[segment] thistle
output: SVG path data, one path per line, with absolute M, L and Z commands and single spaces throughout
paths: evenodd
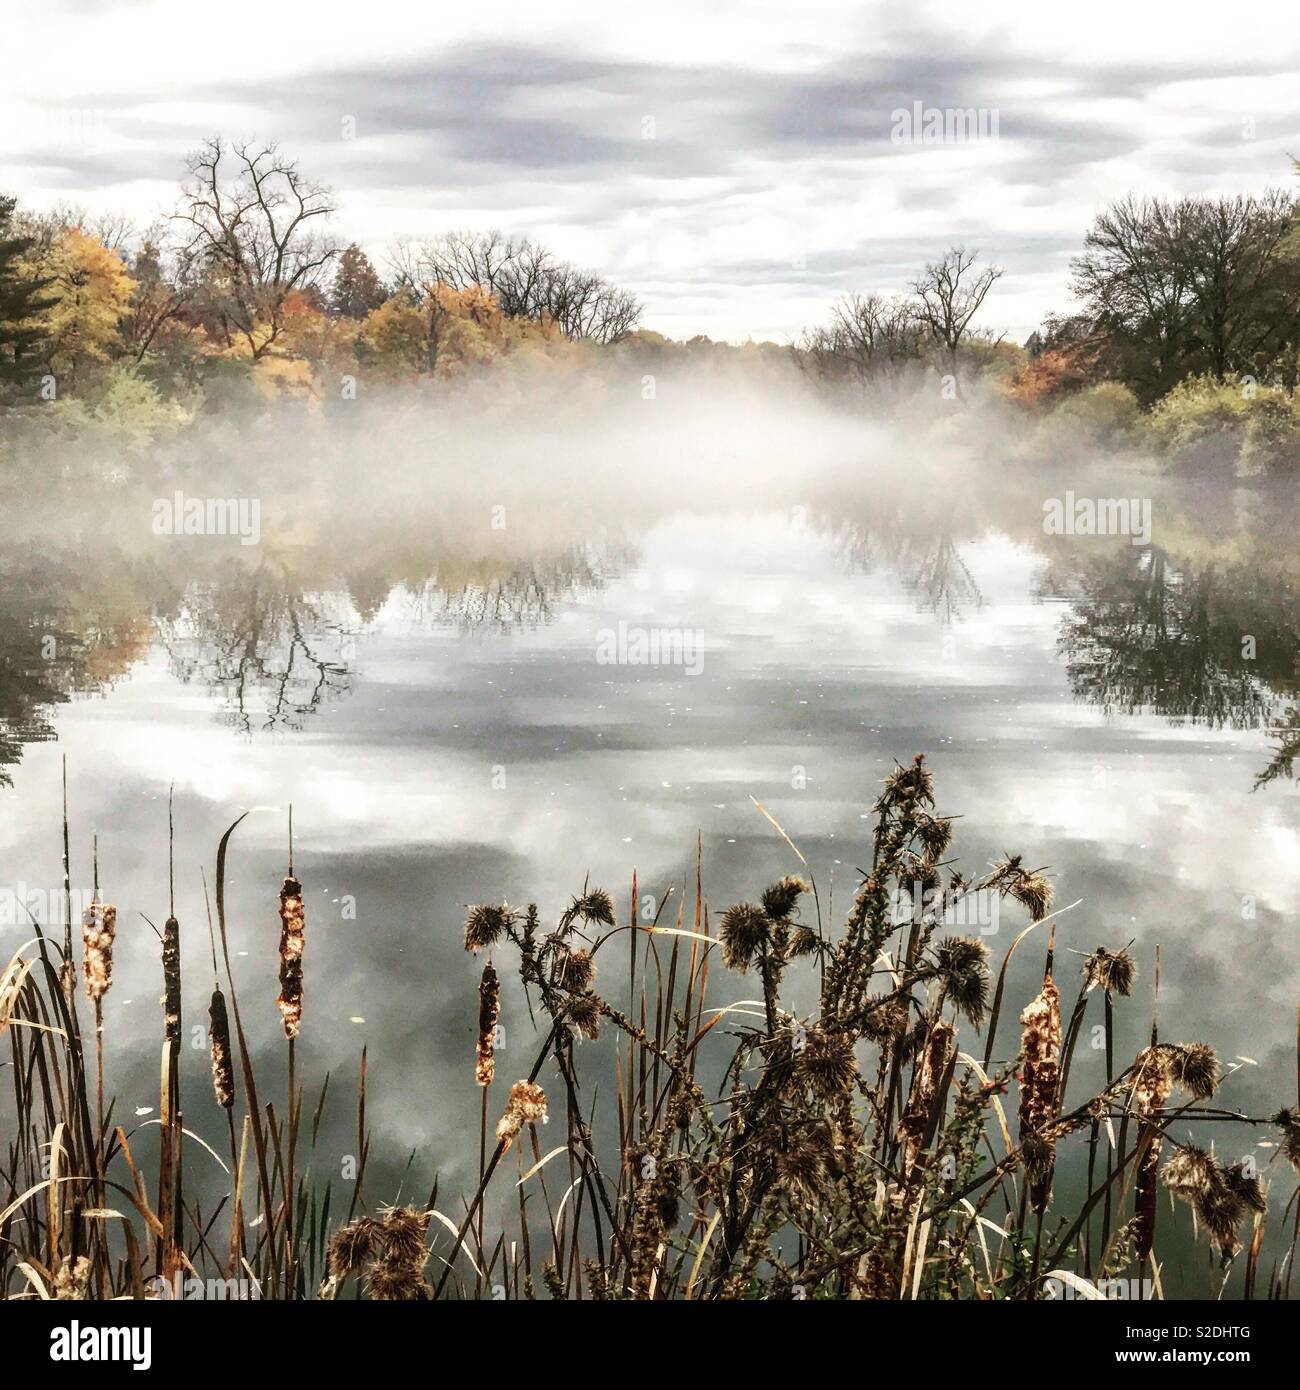
M 769 919 L 762 909 L 750 903 L 740 903 L 728 908 L 722 917 L 720 931 L 725 962 L 729 967 L 744 972 L 768 944 Z
M 1096 951 L 1086 959 L 1084 966 L 1086 988 L 1089 992 L 1098 988 L 1107 993 L 1129 997 L 1136 977 L 1136 964 L 1132 955 L 1125 949 L 1113 952 L 1099 946 Z
M 494 945 L 506 931 L 514 925 L 518 918 L 515 912 L 504 903 L 500 905 L 478 905 L 470 907 L 466 920 L 464 932 L 465 949 L 472 952 Z

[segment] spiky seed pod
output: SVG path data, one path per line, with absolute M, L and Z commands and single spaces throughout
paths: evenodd
M 305 942 L 305 915 L 301 882 L 290 874 L 285 878 L 280 895 L 281 934 L 279 979 L 280 989 L 277 1005 L 281 1014 L 285 1037 L 291 1040 L 297 1037 L 301 1025 L 303 986 L 303 954 Z
M 1207 1151 L 1191 1143 L 1178 1146 L 1161 1171 L 1161 1181 L 1169 1190 L 1185 1200 L 1191 1201 L 1205 1193 L 1215 1180 L 1215 1161 Z
M 1037 1213 L 1043 1212 L 1051 1198 L 1055 1145 L 1049 1136 L 1049 1127 L 1058 1115 L 1062 1031 L 1058 990 L 1051 976 L 1046 975 L 1041 991 L 1020 1014 L 1022 1067 L 1020 1080 L 1019 1115 L 1020 1137 L 1025 1159 L 1032 1209 Z
M 496 1140 L 504 1146 L 503 1152 L 508 1149 L 525 1125 L 547 1121 L 547 1099 L 541 1087 L 524 1079 L 512 1084 L 505 1111 L 496 1128 Z
M 495 1038 L 500 1009 L 500 984 L 498 976 L 489 958 L 483 969 L 479 987 L 479 1009 L 475 1072 L 477 1084 L 482 1087 L 489 1086 L 493 1081 L 495 1069 Z
M 985 1017 L 989 979 L 988 948 L 978 938 L 956 936 L 943 939 L 935 948 L 936 961 L 946 997 L 975 1027 L 979 1027 Z
M 829 1133 L 823 1125 L 802 1125 L 790 1131 L 786 1147 L 775 1156 L 776 1168 L 781 1181 L 795 1196 L 805 1201 L 814 1200 L 825 1184 L 829 1176 L 828 1158 L 830 1147 Z
M 1280 1147 L 1284 1156 L 1296 1171 L 1300 1174 L 1300 1109 L 1292 1108 L 1285 1108 L 1273 1116 L 1271 1122 L 1282 1130 L 1282 1135 Z
M 1132 955 L 1125 949 L 1113 952 L 1104 947 L 1099 947 L 1085 962 L 1084 969 L 1087 991 L 1099 988 L 1106 992 L 1126 997 L 1130 995 L 1136 976 L 1136 963 Z
M 179 924 L 175 916 L 169 916 L 164 925 L 162 948 L 162 958 L 164 977 L 164 1031 L 166 1039 L 178 1041 L 181 1035 L 182 1019 L 180 932 Z
M 916 754 L 910 766 L 898 766 L 885 781 L 875 807 L 878 813 L 908 799 L 933 805 L 933 780 L 925 764 L 923 754 Z
M 794 927 L 790 934 L 787 949 L 788 956 L 792 959 L 798 958 L 815 953 L 821 944 L 820 938 L 816 930 L 806 925 L 800 924 Z
M 584 992 L 590 987 L 595 973 L 595 966 L 589 953 L 584 950 L 570 950 L 565 947 L 560 947 L 556 970 L 557 983 L 563 988 L 576 993 Z
M 412 1207 L 392 1207 L 381 1212 L 382 1224 L 377 1233 L 378 1258 L 394 1263 L 422 1268 L 426 1256 L 424 1242 L 431 1214 Z
M 362 1217 L 352 1221 L 339 1228 L 330 1239 L 327 1249 L 327 1263 L 330 1276 L 340 1282 L 350 1274 L 359 1269 L 371 1259 L 380 1225 L 371 1217 Z
M 602 889 L 593 889 L 574 901 L 573 913 L 589 924 L 613 926 L 615 922 L 613 901 L 609 893 Z
M 113 955 L 116 926 L 116 907 L 93 901 L 83 914 L 83 972 L 87 995 L 93 1000 L 102 999 L 112 985 Z
M 800 896 L 810 890 L 809 884 L 803 878 L 793 875 L 787 875 L 766 889 L 762 895 L 762 906 L 764 911 L 773 922 L 783 922 L 788 920 L 797 907 Z
M 880 1045 L 895 1042 L 908 1030 L 909 1016 L 907 1006 L 899 999 L 881 999 L 868 996 L 864 1002 L 862 1028 L 862 1034 L 868 1041 Z
M 1172 1074 L 1176 1082 L 1195 1099 L 1204 1100 L 1213 1096 L 1221 1076 L 1221 1071 L 1215 1051 L 1207 1043 L 1175 1044 L 1168 1050 Z
M 729 967 L 743 972 L 749 967 L 767 944 L 770 924 L 762 909 L 750 903 L 739 903 L 728 908 L 722 918 L 720 929 L 724 960 Z
M 470 952 L 494 945 L 505 931 L 517 922 L 517 914 L 504 903 L 500 905 L 487 904 L 472 906 L 467 915 L 465 926 L 465 949 Z
M 925 849 L 927 858 L 934 862 L 941 859 L 950 846 L 953 832 L 952 821 L 948 818 L 934 816 L 927 812 L 919 812 L 915 819 L 916 831 Z
M 234 1102 L 234 1083 L 230 1033 L 226 1004 L 219 986 L 214 988 L 210 1003 L 210 1037 L 212 1077 L 215 1097 L 218 1105 L 227 1110 L 232 1109 Z
M 1025 907 L 1033 921 L 1040 921 L 1046 916 L 1053 899 L 1053 891 L 1047 879 L 1039 873 L 1023 873 L 1011 889 L 1012 895 Z
M 1267 1212 L 1267 1196 L 1261 1180 L 1253 1168 L 1248 1169 L 1245 1162 L 1240 1161 L 1224 1168 L 1222 1174 L 1225 1185 L 1250 1211 L 1260 1214 Z
M 599 1037 L 600 1025 L 602 1016 L 599 997 L 589 992 L 573 996 L 568 1003 L 566 1011 L 569 1022 L 581 1032 L 583 1036 L 592 1041 Z
M 851 1093 L 858 1075 L 854 1053 L 854 1038 L 846 1032 L 829 1032 L 819 1028 L 809 1028 L 806 1033 L 804 1045 L 796 1054 L 796 1071 L 801 1080 L 824 1100 L 830 1101 L 842 1098 Z

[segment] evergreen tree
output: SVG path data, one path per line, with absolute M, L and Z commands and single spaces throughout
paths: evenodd
M 330 311 L 336 316 L 360 319 L 384 303 L 388 296 L 388 292 L 370 261 L 355 243 L 345 249 L 340 255 L 331 290 L 329 302 Z
M 0 195 L 0 382 L 18 382 L 40 365 L 37 350 L 44 336 L 43 327 L 35 320 L 55 302 L 54 297 L 43 293 L 52 281 L 35 275 L 23 265 L 23 258 L 33 245 L 33 238 L 18 235 L 13 220 L 16 198 Z

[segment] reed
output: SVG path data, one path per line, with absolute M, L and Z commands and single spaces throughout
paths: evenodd
M 220 1124 L 228 1134 L 227 1242 L 215 1239 L 206 1194 L 180 1160 L 180 933 L 173 898 L 165 930 L 161 1170 L 152 1183 L 132 1149 L 133 1135 L 95 1108 L 68 978 L 69 955 L 40 928 L 0 973 L 0 1028 L 14 1063 L 4 1070 L 7 1145 L 0 1170 L 0 1290 L 6 1297 L 147 1297 L 180 1269 L 245 1284 L 251 1296 L 422 1300 L 483 1297 L 625 1300 L 1044 1298 L 1051 1280 L 1159 1274 L 1170 1240 L 1204 1239 L 1220 1266 L 1205 1292 L 1285 1298 L 1297 1231 L 1274 1228 L 1265 1175 L 1199 1139 L 1229 1126 L 1275 1135 L 1277 1174 L 1300 1175 L 1300 1102 L 1254 1117 L 1220 1101 L 1234 1074 L 1205 1042 L 1166 1042 L 1153 1018 L 1149 1043 L 1127 1065 L 1115 1059 L 1115 1013 L 1133 994 L 1137 973 L 1130 950 L 1087 943 L 1072 987 L 1056 942 L 1076 920 L 1053 906 L 1049 875 L 1009 856 L 978 878 L 960 875 L 952 858 L 953 822 L 936 811 L 931 773 L 920 757 L 892 772 L 876 800 L 865 870 L 839 930 L 826 923 L 814 874 L 775 820 L 781 863 L 766 888 L 716 914 L 704 898 L 703 847 L 697 838 L 693 894 L 662 894 L 655 921 L 632 910 L 619 921 L 611 895 L 587 885 L 548 920 L 536 904 L 471 906 L 463 926 L 466 949 L 494 953 L 479 973 L 474 1078 L 480 1097 L 479 1165 L 451 1220 L 439 1207 L 436 1173 L 426 1202 L 367 1200 L 366 1054 L 362 1054 L 357 1097 L 357 1169 L 342 1202 L 326 1167 L 312 1161 L 330 1088 L 327 1076 L 310 1112 L 295 1067 L 302 1016 L 303 895 L 292 861 L 280 891 L 279 960 L 246 961 L 251 989 L 274 969 L 290 1079 L 284 1112 L 264 1100 L 245 1032 L 227 928 L 226 885 L 234 822 L 217 847 L 216 924 L 208 913 L 213 983 L 208 1013 L 211 1075 L 184 1128 Z M 953 933 L 944 917 L 974 894 L 995 894 L 1027 917 L 994 972 L 984 940 Z M 531 1063 L 490 1110 L 502 1000 L 515 989 L 538 1023 Z M 998 1045 L 998 1017 L 1019 989 L 1008 967 L 1021 941 L 1041 923 L 1051 928 L 1040 990 L 1016 1001 L 1021 1032 Z M 95 1003 L 111 985 L 115 918 L 97 896 L 83 926 L 83 976 Z M 1106 1045 L 1105 1071 L 1071 1063 L 1098 1006 Z M 1187 1209 L 1156 1230 L 1161 1187 Z

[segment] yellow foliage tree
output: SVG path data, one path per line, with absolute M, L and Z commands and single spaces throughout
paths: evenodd
M 53 280 L 48 291 L 56 300 L 43 314 L 41 323 L 48 342 L 49 366 L 54 375 L 74 378 L 86 364 L 105 362 L 121 343 L 120 328 L 129 311 L 135 286 L 120 255 L 78 228 L 70 228 L 59 236 L 42 259 L 40 272 Z

